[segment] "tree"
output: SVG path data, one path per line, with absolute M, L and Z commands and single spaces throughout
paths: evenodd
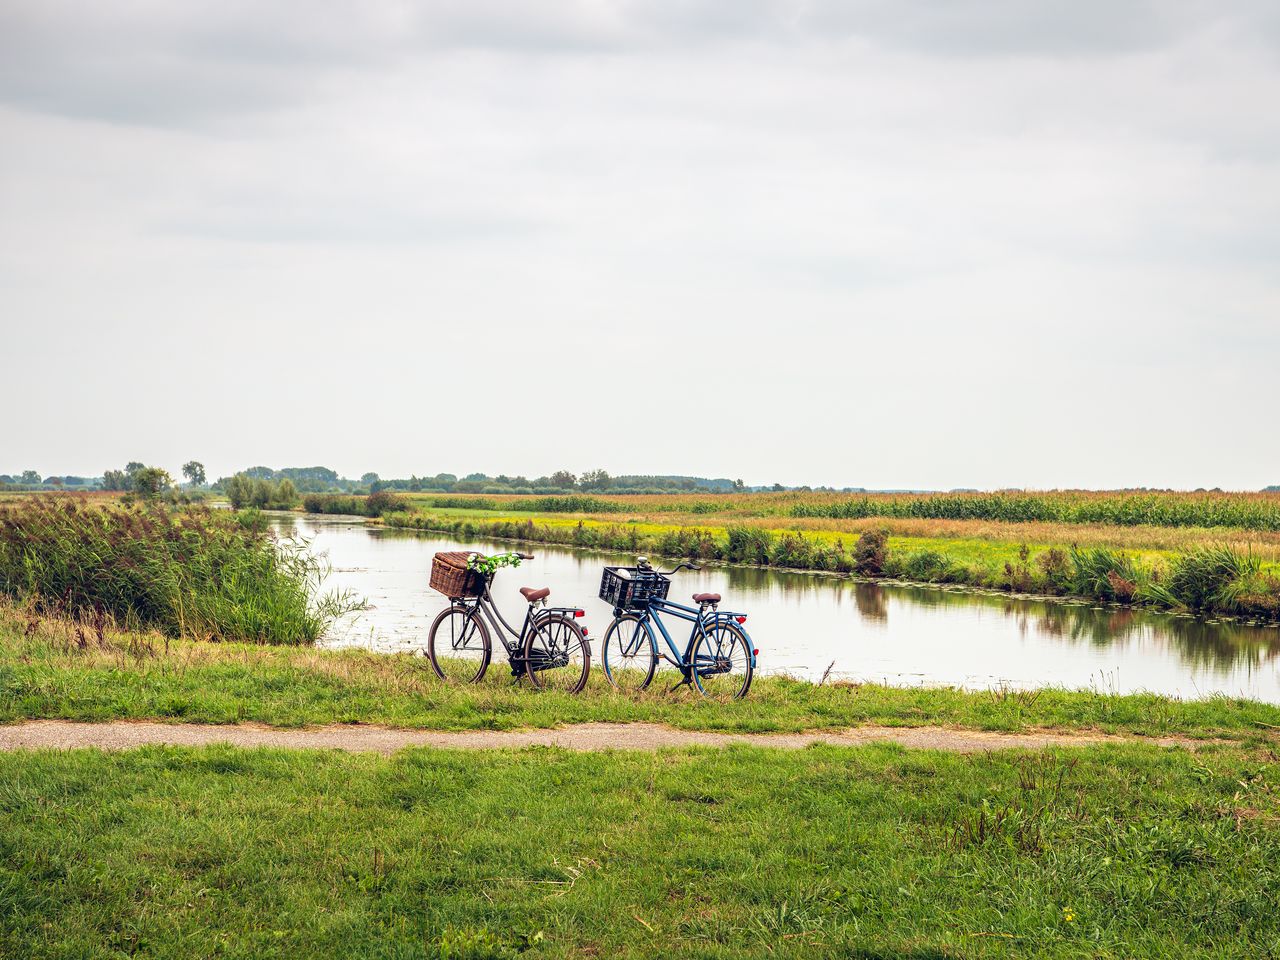
M 39 486 L 41 483 L 41 478 L 39 473 L 34 470 L 25 470 L 21 475 L 20 480 L 22 484 Z
M 128 478 L 124 471 L 118 470 L 105 470 L 103 478 L 102 489 L 106 491 L 122 491 L 127 489 Z
M 551 485 L 556 487 L 569 488 L 576 486 L 577 480 L 576 476 L 572 473 L 564 470 L 560 470 L 553 473 L 550 478 Z
M 601 491 L 607 489 L 610 483 L 611 479 L 608 473 L 603 468 L 583 473 L 580 483 L 581 489 L 586 490 Z
M 366 485 L 378 482 L 380 478 L 376 472 L 367 472 L 361 476 L 361 482 Z
M 183 465 L 182 472 L 190 484 L 197 487 L 205 485 L 207 479 L 205 469 L 202 463 L 192 460 Z
M 744 490 L 745 486 L 744 481 L 740 478 L 733 481 L 733 488 L 738 491 Z
M 172 485 L 172 479 L 166 470 L 156 467 L 143 467 L 132 474 L 132 490 L 140 496 L 146 499 L 152 499 L 158 496 Z

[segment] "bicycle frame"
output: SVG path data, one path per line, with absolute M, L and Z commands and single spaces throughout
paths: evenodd
M 528 606 L 523 624 L 518 631 L 503 617 L 490 592 L 490 585 L 487 581 L 483 595 L 476 597 L 457 598 L 453 603 L 474 613 L 478 611 L 490 625 L 506 650 L 510 661 L 516 661 L 528 632 L 539 620 L 557 613 L 572 619 L 580 608 L 570 607 L 543 607 L 537 610 L 533 604 Z M 514 641 L 508 641 L 504 634 L 513 637 Z
M 687 676 L 692 667 L 692 651 L 696 640 L 707 632 L 705 627 L 725 622 L 733 622 L 735 628 L 741 632 L 746 641 L 752 669 L 756 667 L 756 656 L 754 643 L 738 618 L 745 618 L 745 614 L 723 611 L 708 612 L 703 609 L 693 607 L 654 597 L 648 600 L 641 617 L 642 621 L 656 625 L 671 655 L 659 649 L 659 654 L 662 658 Z M 661 617 L 663 613 L 694 624 L 682 655 Z

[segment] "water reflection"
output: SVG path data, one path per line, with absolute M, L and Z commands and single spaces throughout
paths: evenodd
M 1127 609 L 893 584 L 857 583 L 839 578 L 748 568 L 709 567 L 677 575 L 671 597 L 678 600 L 704 589 L 724 594 L 727 608 L 749 612 L 748 628 L 761 648 L 761 670 L 819 677 L 829 668 L 834 676 L 901 683 L 947 683 L 983 688 L 997 684 L 1146 689 L 1187 696 L 1222 693 L 1280 702 L 1280 629 Z M 334 569 L 332 583 L 368 596 L 373 609 L 341 625 L 326 642 L 336 645 L 358 644 L 388 651 L 420 649 L 430 620 L 446 603 L 426 586 L 432 553 L 445 549 L 506 550 L 512 545 L 364 526 L 360 521 L 283 517 L 275 520 L 282 532 L 291 530 L 312 541 L 314 550 L 327 552 Z M 611 613 L 596 597 L 603 564 L 631 562 L 632 556 L 538 545 L 535 559 L 516 571 L 501 571 L 494 593 L 503 612 L 519 618 L 523 607 L 518 586 L 552 586 L 554 601 L 583 605 L 593 637 L 600 638 Z

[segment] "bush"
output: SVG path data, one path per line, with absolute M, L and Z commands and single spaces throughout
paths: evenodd
M 859 574 L 865 576 L 878 576 L 883 574 L 888 554 L 888 532 L 883 530 L 863 532 L 855 544 L 854 553 L 854 570 Z
M 1061 549 L 1054 547 L 1041 554 L 1035 559 L 1043 574 L 1046 591 L 1059 594 L 1067 592 L 1070 588 L 1071 580 L 1071 566 L 1066 552 Z
M 338 494 L 310 494 L 303 498 L 303 507 L 306 512 L 314 514 L 332 514 L 374 517 L 380 517 L 392 512 L 407 512 L 410 508 L 406 499 L 386 490 L 381 490 L 364 497 Z
M 319 597 L 317 588 L 325 570 L 301 545 L 275 540 L 257 523 L 236 515 L 199 508 L 176 510 L 157 505 L 131 509 L 101 508 L 71 497 L 33 498 L 0 509 L 0 592 L 51 612 L 113 618 L 131 627 L 153 628 L 167 635 L 281 644 L 313 643 L 334 618 L 354 607 L 346 596 Z
M 247 508 L 286 510 L 291 509 L 298 504 L 298 495 L 294 484 L 288 478 L 278 481 L 250 477 L 242 472 L 226 480 L 223 485 L 224 492 L 235 510 Z

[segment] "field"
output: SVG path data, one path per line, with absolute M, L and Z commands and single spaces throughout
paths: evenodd
M 546 749 L 485 754 L 411 750 L 387 759 L 338 753 L 151 748 L 115 755 L 87 751 L 0 755 L 0 955 L 31 958 L 154 957 L 849 957 L 936 960 L 953 957 L 1264 958 L 1279 951 L 1280 767 L 1275 760 L 1224 747 L 1200 752 L 1134 747 L 960 756 L 885 747 L 819 748 L 790 753 L 750 748 L 641 754 L 575 754 Z
M 1050 493 L 1038 495 L 868 496 L 793 493 L 683 496 L 549 497 L 471 497 L 424 495 L 404 500 L 412 509 L 383 515 L 390 525 L 605 548 L 625 552 L 884 576 L 917 581 L 962 584 L 1026 593 L 1062 594 L 1265 618 L 1280 616 L 1280 535 L 1273 522 L 1280 494 L 1112 494 Z M 858 555 L 860 537 L 887 534 L 885 549 L 875 564 L 865 569 Z M 1051 515 L 1068 519 L 1003 519 Z M 1229 519 L 1254 526 L 1217 526 Z M 1088 522 L 1068 518 L 1083 516 L 1105 518 Z M 868 509 L 886 514 L 864 516 Z
M 781 751 L 756 746 L 639 752 L 403 750 L 389 758 L 336 751 L 147 747 L 116 754 L 87 750 L 0 753 L 0 958 L 382 958 L 653 957 L 1068 958 L 1254 958 L 1280 955 L 1280 763 L 1276 751 L 1280 707 L 1221 697 L 1198 700 L 1060 690 L 971 692 L 759 679 L 748 701 L 726 705 L 657 692 L 622 697 L 596 681 L 582 697 L 535 694 L 494 673 L 479 688 L 442 686 L 419 657 L 187 639 L 49 616 L 32 607 L 0 603 L 0 722 L 61 718 L 298 725 L 352 723 L 435 729 L 514 729 L 594 720 L 663 722 L 679 728 L 736 731 L 835 729 L 866 723 L 1016 731 L 1079 730 L 1187 738 L 1173 749 L 1149 742 L 963 755 L 882 745 Z
M 663 689 L 626 696 L 612 692 L 596 669 L 585 695 L 531 694 L 494 668 L 480 687 L 451 687 L 438 682 L 424 657 L 172 639 L 156 633 L 108 629 L 101 638 L 78 622 L 48 618 L 0 603 L 0 722 L 47 718 L 80 720 L 143 719 L 214 723 L 257 722 L 278 726 L 356 723 L 435 729 L 510 729 L 592 721 L 661 722 L 682 728 L 743 732 L 837 729 L 859 724 L 932 725 L 1012 731 L 1046 728 L 1261 740 L 1280 727 L 1280 707 L 1225 696 L 1189 701 L 1149 694 L 1124 695 L 1062 690 L 973 692 L 949 688 L 908 688 L 843 683 L 821 686 L 780 677 L 759 677 L 746 700 L 728 705 L 709 703 L 694 695 L 668 695 Z

